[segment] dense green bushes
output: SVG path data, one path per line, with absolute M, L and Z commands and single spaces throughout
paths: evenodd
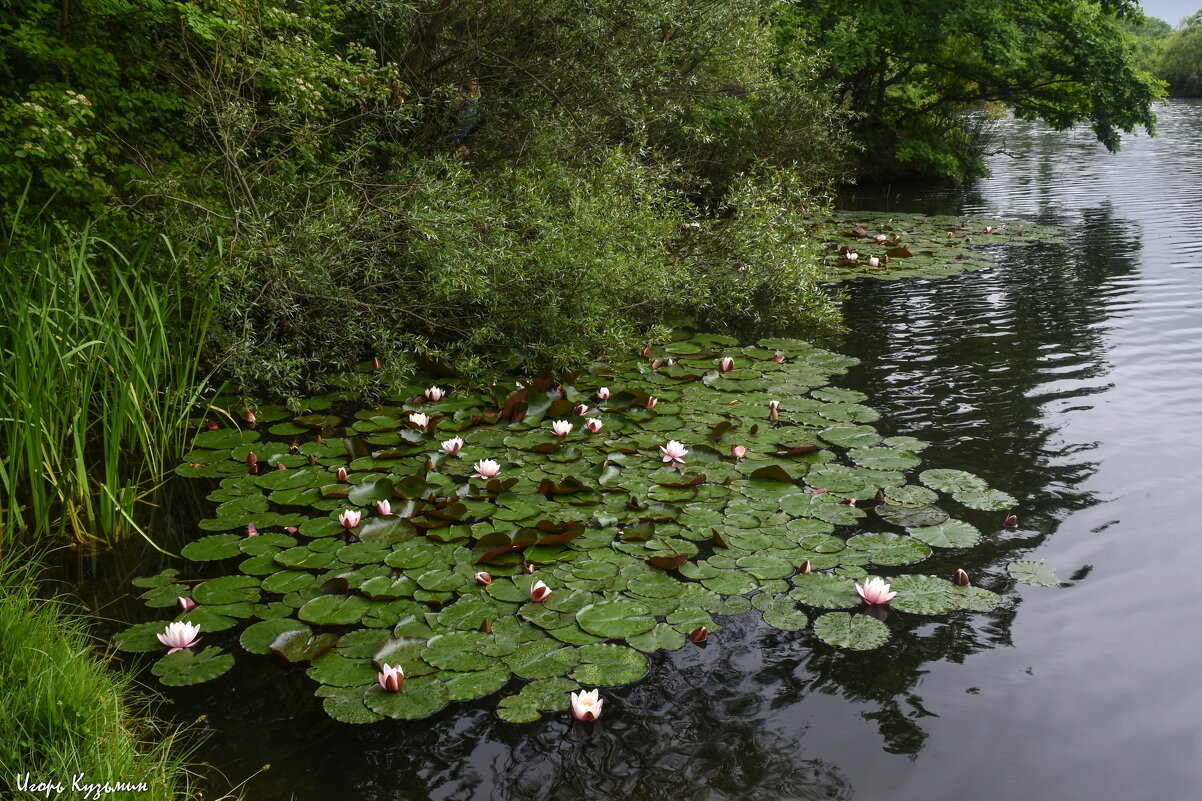
M 1158 76 L 1167 82 L 1170 95 L 1181 97 L 1202 97 L 1202 9 L 1183 21 L 1180 27 L 1167 36 L 1162 45 L 1157 70 Z

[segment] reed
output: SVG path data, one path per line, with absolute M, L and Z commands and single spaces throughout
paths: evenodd
M 167 240 L 150 238 L 125 251 L 90 231 L 23 223 L 19 212 L 9 222 L 0 245 L 0 547 L 20 533 L 34 539 L 70 537 L 81 543 L 108 545 L 137 530 L 132 509 L 174 464 L 187 437 L 187 417 L 200 392 L 199 362 L 217 299 L 206 276 L 208 260 L 174 252 Z

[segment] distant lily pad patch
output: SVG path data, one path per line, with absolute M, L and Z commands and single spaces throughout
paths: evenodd
M 471 387 L 452 377 L 420 377 L 378 407 L 356 409 L 346 393 L 310 400 L 294 411 L 272 406 L 268 428 L 202 430 L 181 473 L 211 481 L 212 512 L 182 555 L 204 565 L 206 581 L 172 570 L 136 581 L 150 607 L 168 610 L 181 595 L 197 605 L 176 619 L 199 625 L 205 644 L 160 658 L 153 670 L 167 684 L 191 684 L 222 676 L 234 662 L 208 636 L 305 671 L 331 717 L 349 723 L 429 717 L 447 705 L 504 692 L 497 715 L 516 724 L 566 709 L 576 688 L 628 684 L 647 675 L 653 654 L 720 641 L 720 617 L 758 610 L 765 625 L 787 632 L 811 630 L 825 643 L 856 651 L 887 642 L 891 627 L 865 611 L 855 585 L 883 569 L 902 617 L 992 610 L 999 597 L 912 569 L 938 549 L 971 547 L 981 535 L 971 524 L 950 519 L 945 509 L 993 510 L 1014 500 L 966 471 L 920 468 L 921 441 L 910 437 L 881 438 L 864 394 L 829 385 L 855 361 L 795 339 L 773 338 L 740 348 L 729 338 L 679 330 L 638 357 L 590 365 L 588 371 Z M 135 626 L 114 638 L 118 649 L 159 652 L 162 621 Z M 1055 581 L 1038 563 L 1015 563 L 1011 575 L 1034 583 Z M 390 692 L 375 681 L 384 664 L 404 671 L 402 688 Z M 436 402 L 426 396 L 433 384 L 443 391 Z
M 1063 237 L 1063 230 L 1058 227 L 992 219 L 928 215 L 840 211 L 828 218 L 812 221 L 811 226 L 824 241 L 826 274 L 834 281 L 867 278 L 890 280 L 909 277 L 940 278 L 993 266 L 993 250 L 1000 245 L 1019 246 L 1056 241 Z

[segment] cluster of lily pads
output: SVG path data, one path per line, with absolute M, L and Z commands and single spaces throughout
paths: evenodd
M 867 212 L 837 212 L 833 217 L 812 222 L 811 226 L 824 241 L 826 257 L 824 268 L 831 281 L 867 277 L 887 280 L 911 277 L 939 278 L 991 267 L 993 256 L 979 246 L 991 244 L 1024 245 L 1057 240 L 1063 232 L 1058 227 L 992 219 Z
M 720 639 L 720 618 L 758 609 L 769 626 L 788 631 L 807 629 L 830 645 L 859 650 L 879 647 L 891 632 L 860 596 L 884 588 L 890 608 L 909 616 L 992 610 L 1000 597 L 983 588 L 910 569 L 939 549 L 969 549 L 982 533 L 945 509 L 1010 510 L 1015 500 L 969 472 L 918 468 L 924 443 L 910 436 L 883 438 L 869 424 L 878 417 L 859 393 L 827 385 L 856 361 L 793 339 L 766 339 L 746 348 L 730 337 L 684 332 L 622 364 L 594 364 L 585 373 L 470 389 L 443 375 L 437 388 L 415 383 L 388 405 L 350 413 L 339 411 L 354 399 L 343 394 L 309 400 L 302 415 L 277 405 L 255 408 L 250 426 L 209 420 L 177 473 L 220 480 L 209 497 L 218 506 L 181 555 L 226 573 L 194 584 L 173 569 L 136 581 L 151 608 L 179 608 L 189 644 L 160 658 L 151 669 L 166 685 L 192 684 L 219 676 L 234 664 L 214 635 L 241 625 L 240 648 L 305 666 L 330 716 L 346 722 L 425 717 L 453 701 L 480 698 L 505 689 L 497 713 L 508 722 L 534 721 L 545 711 L 568 709 L 572 691 L 634 682 L 648 671 L 648 654 Z M 168 619 L 136 625 L 115 638 L 120 649 L 147 652 L 184 644 L 162 636 Z M 403 670 L 404 688 L 392 692 L 377 678 L 384 665 Z M 1055 583 L 1036 563 L 1018 563 L 1016 578 Z

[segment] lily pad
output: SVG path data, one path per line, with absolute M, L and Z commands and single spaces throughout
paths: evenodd
M 930 526 L 920 526 L 912 528 L 908 531 L 913 537 L 934 547 L 945 548 L 963 548 L 975 546 L 980 539 L 980 532 L 974 527 L 966 522 L 955 520 L 948 520 L 945 522 Z
M 1016 561 L 1007 565 L 1007 571 L 1016 581 L 1035 586 L 1059 586 L 1063 583 L 1056 577 L 1054 568 L 1046 563 L 1035 561 Z
M 224 653 L 219 647 L 211 646 L 195 653 L 189 649 L 184 649 L 165 656 L 152 666 L 151 671 L 164 684 L 171 686 L 187 686 L 209 681 L 222 675 L 234 666 L 234 656 Z
M 400 692 L 388 692 L 377 686 L 370 689 L 365 695 L 365 703 L 368 708 L 382 716 L 398 719 L 419 719 L 428 717 L 443 708 L 450 699 L 447 685 L 440 676 L 422 676 L 406 680 Z
M 650 611 L 646 605 L 640 602 L 624 599 L 614 599 L 588 605 L 576 613 L 576 621 L 586 632 L 603 637 L 626 638 L 650 631 L 656 624 L 655 618 L 650 616 Z
M 818 617 L 814 623 L 814 632 L 817 637 L 828 644 L 853 650 L 872 650 L 884 644 L 889 639 L 889 631 L 885 624 L 868 615 L 839 612 L 831 612 Z
M 615 644 L 595 644 L 579 647 L 579 663 L 568 677 L 584 685 L 607 686 L 626 684 L 636 681 L 644 676 L 649 668 L 647 657 L 636 650 Z

